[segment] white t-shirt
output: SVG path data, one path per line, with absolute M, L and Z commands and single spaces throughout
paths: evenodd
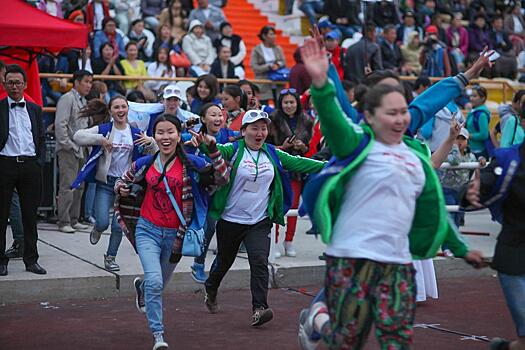
M 108 172 L 108 176 L 121 177 L 127 170 L 130 164 L 130 160 L 133 149 L 133 138 L 132 138 L 130 126 L 128 125 L 125 130 L 114 129 L 114 133 L 112 143 L 113 147 L 111 153 L 111 163 Z
M 276 59 L 275 53 L 272 47 L 267 47 L 263 45 L 262 46 L 262 50 L 264 58 L 266 63 L 273 63 L 277 60 Z
M 102 3 L 93 2 L 94 8 L 95 31 L 96 30 L 102 30 L 102 24 L 104 17 L 104 12 Z
M 412 261 L 409 246 L 408 236 L 414 216 L 416 200 L 422 191 L 425 181 L 425 175 L 420 161 L 414 153 L 403 143 L 396 145 L 386 145 L 376 141 L 364 163 L 360 166 L 356 173 L 346 185 L 344 199 L 337 219 L 334 226 L 332 240 L 325 252 L 330 256 L 350 258 L 364 258 L 384 263 L 404 264 Z
M 245 148 L 242 160 L 239 164 L 226 205 L 222 215 L 224 220 L 241 224 L 251 225 L 259 222 L 267 217 L 267 211 L 270 194 L 270 187 L 274 177 L 274 168 L 272 163 L 263 150 L 256 152 Z M 256 168 L 258 169 L 256 182 L 255 180 L 256 176 Z

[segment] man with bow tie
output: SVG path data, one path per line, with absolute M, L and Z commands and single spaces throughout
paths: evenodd
M 5 256 L 6 240 L 6 231 L 12 195 L 15 188 L 19 194 L 24 232 L 24 253 L 23 260 L 27 271 L 38 274 L 47 274 L 46 270 L 38 264 L 37 238 L 37 210 L 41 199 L 42 177 L 42 169 L 45 159 L 45 132 L 42 120 L 42 109 L 37 105 L 24 99 L 24 91 L 27 87 L 27 79 L 25 71 L 19 65 L 11 65 L 6 68 L 4 84 L 8 97 L 0 101 L 0 276 L 6 276 L 8 272 L 7 267 L 9 259 Z

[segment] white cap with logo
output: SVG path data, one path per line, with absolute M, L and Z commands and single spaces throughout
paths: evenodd
M 167 99 L 171 97 L 175 97 L 179 99 L 180 100 L 182 100 L 182 93 L 180 88 L 175 84 L 170 84 L 165 87 L 163 91 L 163 99 Z
M 262 119 L 268 124 L 271 123 L 268 113 L 265 112 L 260 110 L 249 110 L 245 112 L 245 113 L 242 120 L 242 125 L 243 127 L 248 124 L 250 124 Z
M 460 132 L 458 136 L 462 136 L 466 139 L 468 140 L 470 136 L 469 131 L 465 128 L 461 128 Z

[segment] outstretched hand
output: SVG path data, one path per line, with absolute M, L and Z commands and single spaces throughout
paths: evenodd
M 208 148 L 216 144 L 216 140 L 213 136 L 203 133 L 202 132 L 198 133 L 192 130 L 189 130 L 190 134 L 194 137 L 195 141 L 199 144 L 204 143 Z
M 467 79 L 469 79 L 469 80 L 478 78 L 481 73 L 484 69 L 488 69 L 492 67 L 493 63 L 490 61 L 489 56 L 485 55 L 489 52 L 488 47 L 485 47 L 483 51 L 479 57 L 473 65 L 464 73 Z
M 305 66 L 308 72 L 312 79 L 312 82 L 314 86 L 319 88 L 325 85 L 327 80 L 327 76 L 329 65 L 326 49 L 319 42 L 319 38 L 307 39 L 301 49 L 301 56 Z

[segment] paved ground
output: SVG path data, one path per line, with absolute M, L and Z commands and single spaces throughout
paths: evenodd
M 133 298 L 113 298 L 111 299 L 65 301 L 46 304 L 35 303 L 0 306 L 0 346 L 1 350 L 22 349 L 107 349 L 118 350 L 151 349 L 151 341 L 145 318 L 136 311 Z M 250 329 L 250 295 L 248 290 L 227 291 L 219 294 L 221 312 L 215 315 L 208 314 L 202 303 L 202 293 L 171 293 L 165 297 L 165 322 L 167 339 L 171 349 L 243 349 L 264 350 L 297 349 L 296 340 L 297 316 L 300 310 L 312 300 L 311 296 L 285 289 L 270 290 L 270 302 L 277 316 L 272 322 L 258 329 Z M 416 323 L 421 324 L 436 324 L 440 327 L 470 335 L 492 338 L 498 336 L 511 337 L 515 334 L 496 279 L 492 277 L 443 279 L 439 283 L 440 298 L 418 306 Z M 435 350 L 467 350 L 488 349 L 488 342 L 464 339 L 459 335 L 432 329 L 416 328 L 414 349 Z M 379 349 L 372 336 L 366 350 Z M 300 290 L 308 293 L 315 293 L 318 287 L 307 287 Z

